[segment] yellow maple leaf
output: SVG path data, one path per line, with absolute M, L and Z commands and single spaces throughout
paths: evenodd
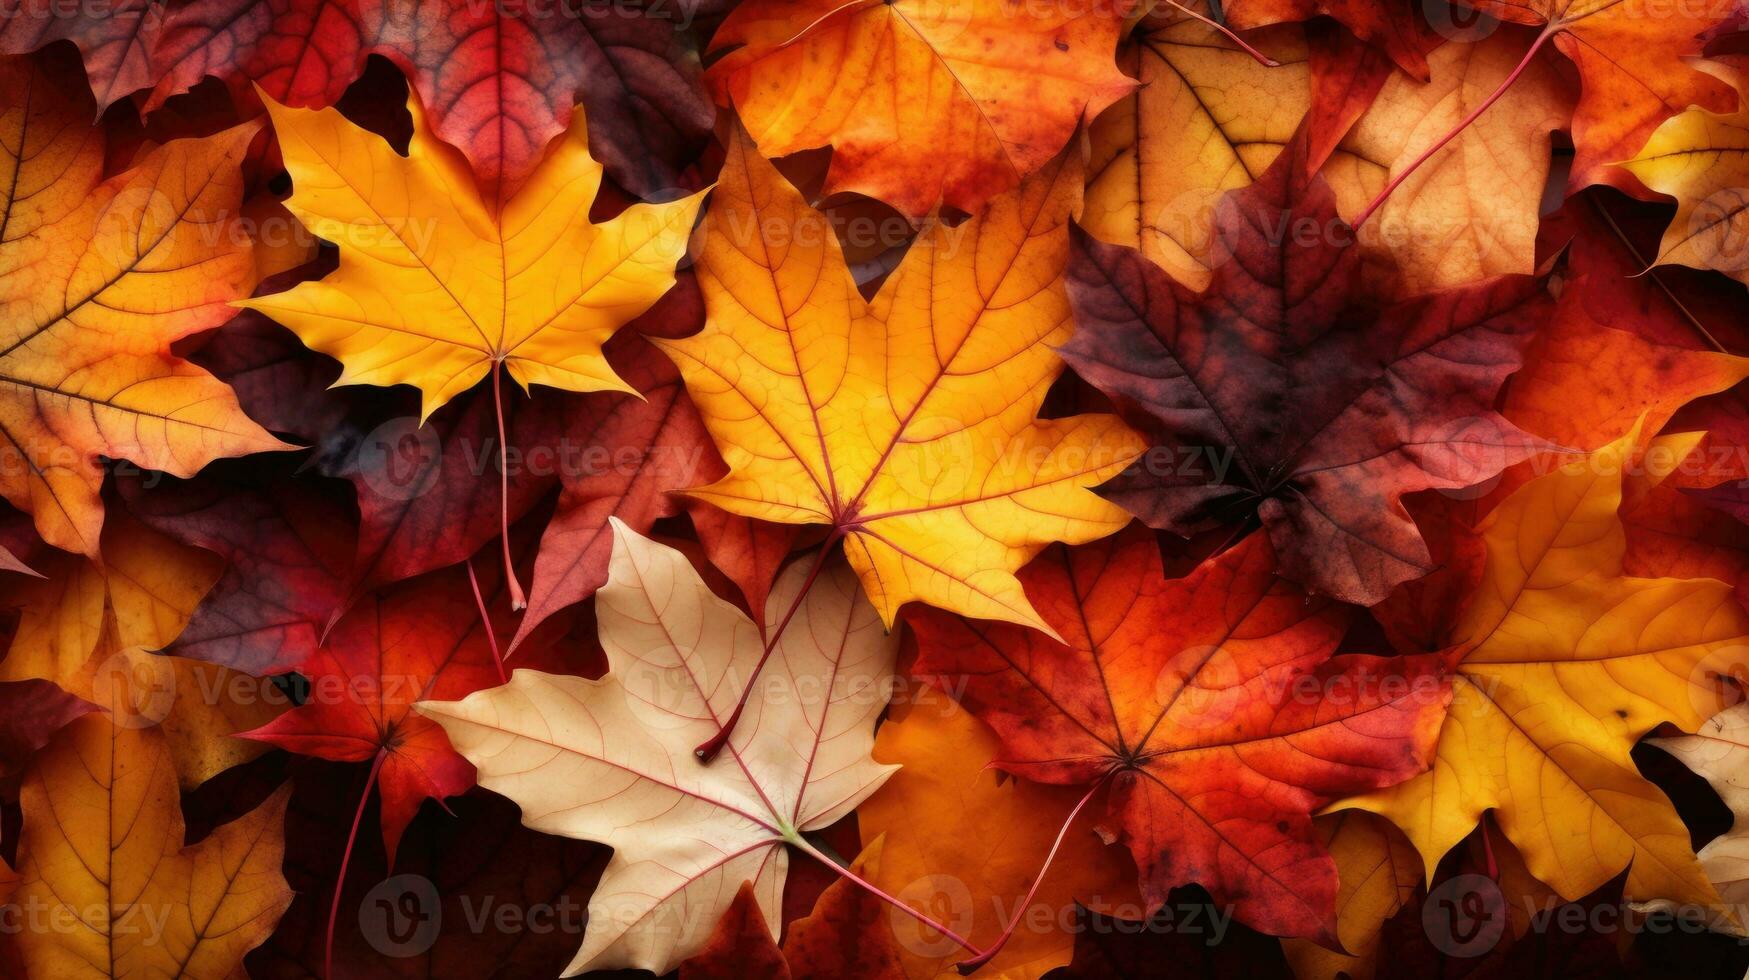
M 407 157 L 397 154 L 383 138 L 350 123 L 334 108 L 315 111 L 284 107 L 263 95 L 293 183 L 287 207 L 314 235 L 339 245 L 339 267 L 325 278 L 240 304 L 268 314 L 297 333 L 307 345 L 342 362 L 339 384 L 413 385 L 421 391 L 424 417 L 480 381 L 499 363 L 515 381 L 577 391 L 632 391 L 601 355 L 601 346 L 619 326 L 640 314 L 673 285 L 675 263 L 682 257 L 704 192 L 668 204 L 638 204 L 600 225 L 588 220 L 603 170 L 589 155 L 582 109 L 521 190 L 497 211 L 486 203 L 463 155 L 431 134 L 415 93 L 407 100 L 414 126 Z
M 1017 622 L 1047 631 L 1012 573 L 1051 541 L 1084 542 L 1116 531 L 1129 515 L 1089 490 L 1124 469 L 1144 447 L 1115 417 L 1100 414 L 1040 421 L 1037 411 L 1063 364 L 1054 349 L 1072 329 L 1062 275 L 1068 248 L 1067 225 L 1081 180 L 1078 166 L 1059 161 L 957 228 L 936 224 L 923 233 L 871 303 L 860 298 L 829 224 L 760 156 L 745 133 L 735 133 L 715 196 L 697 269 L 707 308 L 707 325 L 696 337 L 658 342 L 675 361 L 731 472 L 722 480 L 689 492 L 738 515 L 784 523 L 829 525 L 839 537 L 874 606 L 890 627 L 899 606 L 913 599 L 979 618 Z
M 1429 877 L 1442 856 L 1469 833 L 1489 808 L 1534 875 L 1569 901 L 1585 895 L 1627 868 L 1627 898 L 1710 905 L 1718 900 L 1690 849 L 1690 834 L 1663 793 L 1638 773 L 1629 753 L 1637 740 L 1664 720 L 1691 731 L 1723 703 L 1717 674 L 1741 667 L 1749 644 L 1749 620 L 1726 583 L 1710 579 L 1634 578 L 1622 574 L 1626 540 L 1618 514 L 1624 469 L 1640 436 L 1638 427 L 1622 439 L 1523 485 L 1494 510 L 1482 527 L 1488 555 L 1484 576 L 1455 632 L 1453 698 L 1431 771 L 1395 787 L 1335 804 L 1370 809 L 1392 820 L 1417 846 Z M 1674 458 L 1684 458 L 1700 436 L 1683 436 Z
M 230 389 L 205 371 L 169 353 L 172 341 L 218 325 L 234 314 L 227 301 L 249 294 L 256 278 L 250 242 L 240 211 L 243 185 L 239 164 L 258 127 L 249 123 L 205 139 L 173 141 L 148 153 L 135 167 L 106 181 L 99 179 L 104 152 L 102 133 L 92 129 L 89 101 L 68 96 L 32 59 L 0 59 L 0 455 L 0 495 L 32 515 L 43 540 L 62 549 L 96 555 L 103 520 L 101 455 L 186 477 L 214 458 L 288 448 L 245 416 Z
M 1675 197 L 1678 207 L 1660 243 L 1658 264 L 1680 264 L 1701 269 L 1715 269 L 1749 284 L 1749 164 L 1749 107 L 1725 114 L 1692 107 L 1662 123 L 1636 157 L 1621 164 L 1650 189 Z M 1742 72 L 1722 62 L 1708 62 L 1704 68 L 1742 92 L 1746 81 Z
M 27 920 L 16 938 L 29 975 L 74 980 L 173 978 L 220 980 L 238 974 L 243 956 L 269 936 L 293 897 L 281 871 L 288 786 L 246 815 L 220 827 L 199 843 L 184 848 L 184 825 L 168 747 L 157 731 L 115 726 L 104 716 L 90 715 L 71 723 L 36 759 L 21 791 L 24 823 L 19 843 L 19 880 L 13 902 Z

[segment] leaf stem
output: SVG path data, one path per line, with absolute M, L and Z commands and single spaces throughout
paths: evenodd
M 1166 0 L 1169 4 L 1194 19 L 1216 30 L 1265 67 L 1272 68 L 1280 67 L 1281 63 L 1263 53 L 1238 36 L 1235 32 L 1224 24 L 1175 0 Z
M 1069 813 L 1028 892 L 1017 906 L 1007 925 L 994 942 L 981 953 L 974 957 L 956 964 L 956 968 L 962 976 L 969 975 L 986 964 L 999 953 L 1016 930 L 1047 874 L 1069 830 L 1082 810 L 1104 784 L 1103 777 L 1090 787 L 1087 792 Z
M 1357 232 L 1396 189 L 1423 164 L 1468 127 L 1508 91 L 1530 64 L 1545 42 L 1563 28 L 1551 22 L 1540 33 L 1517 65 L 1490 95 L 1441 138 L 1425 150 L 1388 184 L 1366 207 L 1350 226 Z
M 979 949 L 968 939 L 875 885 L 849 868 L 833 860 L 798 834 L 788 839 L 791 845 L 816 859 L 830 869 L 871 894 L 974 953 L 980 953 Z
M 835 529 L 823 543 L 800 589 L 774 630 L 767 638 L 761 655 L 729 718 L 722 725 L 717 733 L 694 749 L 694 755 L 701 763 L 708 764 L 728 741 L 742 714 L 759 675 L 785 630 L 816 581 L 833 547 L 844 535 L 843 529 Z
M 475 571 L 470 557 L 464 563 L 467 569 L 470 584 L 483 627 L 490 647 L 500 684 L 508 683 L 503 659 Z
M 326 938 L 324 958 L 324 980 L 335 980 L 333 968 L 334 938 L 343 889 L 350 861 L 365 811 L 387 753 L 386 749 L 379 749 L 373 761 L 357 807 L 343 854 L 335 885 L 326 930 Z
M 1489 833 L 1487 817 L 1485 813 L 1483 818 L 1479 825 L 1485 858 L 1486 869 L 1489 879 L 1499 881 L 1499 870 Z
M 499 446 L 501 532 L 502 553 L 507 586 L 513 610 L 520 610 L 526 607 L 526 598 L 515 571 L 510 546 L 508 512 L 508 449 L 501 380 L 502 360 L 494 359 L 491 382 L 493 390 Z

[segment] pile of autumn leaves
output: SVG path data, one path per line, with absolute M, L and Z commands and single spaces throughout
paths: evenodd
M 83 11 L 27 0 L 0 18 L 1 584 L 15 614 L 0 671 L 0 974 L 39 977 L 541 976 L 629 966 L 690 976 L 932 977 L 983 953 L 990 976 L 1108 975 L 1202 942 L 1168 927 L 1112 943 L 1109 922 L 1206 900 L 1262 944 L 1245 972 L 1322 978 L 1469 955 L 1505 976 L 1554 954 L 1523 912 L 1542 900 L 1682 910 L 1724 936 L 1744 934 L 1743 841 L 1657 744 L 1709 781 L 1745 822 L 1749 723 L 1738 682 L 1749 669 L 1749 418 L 1744 236 L 1749 234 L 1749 36 L 1730 4 L 1501 5 L 1339 3 L 1230 0 L 1217 15 L 1118 4 L 789 0 L 557 8 L 428 0 L 194 0 Z M 1465 872 L 1493 879 L 1507 901 L 1503 936 L 1461 953 L 1420 915 L 1427 888 Z M 479 924 L 479 903 L 578 911 L 554 929 Z M 404 935 L 379 917 L 410 887 L 430 929 Z M 1617 936 L 1557 952 L 1617 968 Z

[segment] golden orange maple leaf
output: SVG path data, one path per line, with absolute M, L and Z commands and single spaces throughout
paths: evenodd
M 601 346 L 621 325 L 641 313 L 673 285 L 675 264 L 683 257 L 703 192 L 668 204 L 638 204 L 600 225 L 588 220 L 603 170 L 591 157 L 581 108 L 521 190 L 498 210 L 487 204 L 463 155 L 431 134 L 416 94 L 408 95 L 414 132 L 405 158 L 381 137 L 351 123 L 334 108 L 315 111 L 284 107 L 263 95 L 293 181 L 287 208 L 316 235 L 340 246 L 339 268 L 324 278 L 239 304 L 264 312 L 296 332 L 307 345 L 342 361 L 339 384 L 412 385 L 420 389 L 424 417 L 483 379 L 497 364 L 523 386 L 535 383 L 572 391 L 633 391 L 602 357 Z
M 231 390 L 203 370 L 169 353 L 171 342 L 225 322 L 233 313 L 227 302 L 248 294 L 256 281 L 251 241 L 240 212 L 243 184 L 239 163 L 259 126 L 245 124 L 208 138 L 173 141 L 148 153 L 133 169 L 101 181 L 104 140 L 91 126 L 90 100 L 65 93 L 31 59 L 0 59 L 0 429 L 0 495 L 32 515 L 45 542 L 95 557 L 103 521 L 101 456 L 187 477 L 214 458 L 288 448 L 244 415 Z
M 1353 806 L 1383 814 L 1404 831 L 1420 852 L 1428 875 L 1490 808 L 1534 875 L 1569 901 L 1585 895 L 1627 868 L 1626 896 L 1637 901 L 1662 899 L 1707 907 L 1719 899 L 1690 850 L 1690 834 L 1661 790 L 1639 774 L 1629 754 L 1636 741 L 1663 721 L 1691 731 L 1723 703 L 1717 674 L 1740 668 L 1749 646 L 1749 619 L 1726 583 L 1710 579 L 1634 578 L 1622 574 L 1626 540 L 1618 512 L 1623 476 L 1639 438 L 1638 426 L 1622 439 L 1523 485 L 1494 510 L 1482 527 L 1487 550 L 1486 570 L 1455 632 L 1453 698 L 1431 771 L 1398 786 L 1338 803 L 1332 809 Z M 1682 459 L 1700 438 L 1690 434 L 1675 456 Z

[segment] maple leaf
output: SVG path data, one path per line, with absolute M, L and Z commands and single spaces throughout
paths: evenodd
M 1611 445 L 1525 484 L 1494 509 L 1481 529 L 1488 547 L 1484 575 L 1453 631 L 1453 699 L 1431 771 L 1399 786 L 1342 802 L 1379 813 L 1400 827 L 1420 851 L 1428 873 L 1489 809 L 1536 876 L 1568 900 L 1583 896 L 1627 868 L 1626 891 L 1635 900 L 1666 899 L 1709 906 L 1718 900 L 1690 853 L 1689 834 L 1661 790 L 1640 776 L 1628 754 L 1637 739 L 1665 720 L 1690 731 L 1708 716 L 1720 695 L 1707 676 L 1741 659 L 1749 622 L 1725 583 L 1708 579 L 1642 579 L 1623 576 L 1624 533 L 1617 512 L 1622 496 L 1622 472 L 1640 436 L 1637 429 Z
M 809 916 L 790 922 L 781 949 L 766 922 L 751 882 L 744 882 L 701 951 L 680 964 L 679 980 L 733 980 L 752 975 L 778 980 L 818 977 L 854 977 L 860 980 L 906 980 L 896 939 L 885 927 L 888 908 L 847 879 L 839 879 L 825 890 Z M 881 845 L 877 842 L 853 862 L 852 871 L 863 876 L 873 876 L 880 863 Z
M 1565 126 L 1572 113 L 1573 93 L 1547 58 L 1535 59 L 1515 72 L 1534 40 L 1528 31 L 1506 27 L 1472 43 L 1444 43 L 1427 54 L 1432 80 L 1424 83 L 1393 73 L 1340 143 L 1323 173 L 1335 191 L 1339 213 L 1356 225 L 1374 294 L 1398 298 L 1502 275 L 1533 273 L 1541 201 L 1550 166 L 1553 133 Z M 1490 108 L 1467 126 L 1459 126 L 1466 116 L 1485 105 L 1509 77 L 1512 82 Z M 1367 210 L 1386 187 L 1402 179 L 1374 210 Z
M 800 529 L 795 526 L 766 522 L 731 514 L 703 501 L 693 500 L 687 510 L 703 550 L 713 565 L 735 584 L 741 593 L 756 622 L 766 627 L 763 617 L 770 589 L 784 561 L 792 551 Z
M 1376 308 L 1358 299 L 1359 254 L 1322 180 L 1296 190 L 1294 154 L 1283 154 L 1256 183 L 1225 198 L 1216 223 L 1221 260 L 1208 291 L 1197 293 L 1180 286 L 1137 252 L 1076 235 L 1068 286 L 1079 329 L 1060 352 L 1081 377 L 1114 398 L 1157 447 L 1099 491 L 1152 525 L 1183 534 L 1236 521 L 1252 521 L 1268 532 L 1287 577 L 1347 602 L 1376 604 L 1397 584 L 1430 571 L 1427 549 L 1400 500 L 1409 491 L 1473 486 L 1544 445 L 1510 425 L 1490 407 L 1500 383 L 1519 366 L 1520 349 L 1548 306 L 1542 287 L 1529 277 L 1505 277 Z
M 106 717 L 90 716 L 71 723 L 37 758 L 22 788 L 24 825 L 19 845 L 21 879 L 14 901 L 69 927 L 23 929 L 16 937 L 30 975 L 78 980 L 84 978 L 227 977 L 239 968 L 243 955 L 267 938 L 293 897 L 279 870 L 284 851 L 283 820 L 288 793 L 282 790 L 247 815 L 222 826 L 196 845 L 184 846 L 184 827 L 169 746 L 154 729 L 114 726 Z
M 1629 574 L 1734 577 L 1717 570 L 1685 573 L 1634 570 L 1633 528 L 1641 517 L 1660 524 L 1669 518 L 1682 523 L 1693 506 L 1670 488 L 1709 488 L 1748 476 L 1749 405 L 1741 388 L 1727 384 L 1738 361 L 1715 356 L 1749 349 L 1737 315 L 1745 296 L 1743 285 L 1707 270 L 1654 263 L 1659 239 L 1669 223 L 1669 207 L 1636 202 L 1615 191 L 1597 188 L 1573 198 L 1545 220 L 1545 251 L 1562 250 L 1571 287 L 1563 290 L 1563 301 L 1583 307 L 1583 315 L 1558 308 L 1556 320 L 1527 351 L 1527 368 L 1510 385 L 1505 411 L 1511 418 L 1525 412 L 1526 427 L 1545 435 L 1564 429 L 1584 435 L 1565 444 L 1583 447 L 1598 446 L 1628 431 L 1634 404 L 1647 413 L 1647 430 L 1706 431 L 1705 440 L 1693 453 L 1699 465 L 1680 466 L 1658 495 L 1662 503 L 1623 518 L 1630 528 Z M 1573 362 L 1593 358 L 1614 380 L 1630 410 L 1618 408 L 1607 395 L 1579 388 Z
M 638 196 L 654 197 L 681 186 L 681 170 L 699 154 L 710 135 L 714 111 L 701 86 L 699 62 L 685 15 L 661 5 L 621 5 L 598 0 L 555 6 L 508 0 L 487 4 L 463 2 L 412 3 L 401 0 L 195 0 L 167 5 L 146 0 L 121 0 L 100 11 L 72 17 L 54 0 L 18 0 L 0 23 L 0 53 L 25 54 L 58 39 L 77 43 L 103 108 L 139 90 L 150 89 L 141 109 L 149 114 L 209 76 L 221 80 L 246 117 L 261 111 L 255 88 L 280 103 L 313 109 L 334 104 L 360 75 L 369 53 L 384 55 L 405 71 L 430 107 L 439 136 L 461 148 L 475 165 L 491 201 L 504 202 L 527 180 L 552 138 L 562 132 L 579 99 L 595 123 L 592 149 L 616 181 Z
M 1012 912 L 1035 916 L 1048 909 L 1043 928 L 1036 918 L 1016 932 L 984 968 L 992 976 L 1034 979 L 1070 962 L 1076 937 L 1057 916 L 1079 902 L 1106 912 L 1139 912 L 1134 869 L 1121 849 L 1107 846 L 1094 832 L 1087 814 L 1075 814 L 1077 791 L 1006 778 L 987 765 L 1000 748 L 995 735 L 942 691 L 907 677 L 909 697 L 896 701 L 875 742 L 875 759 L 901 768 L 856 811 L 865 857 L 877 846 L 880 860 L 869 867 L 869 880 L 915 905 L 940 910 L 964 934 L 981 945 L 999 939 Z M 955 964 L 964 954 L 953 940 L 901 917 L 888 916 L 888 928 L 897 940 L 905 974 L 912 979 L 959 977 Z M 1048 876 L 1038 878 L 1039 856 L 1049 850 L 1064 823 L 1070 828 L 1060 836 L 1060 861 Z
M 558 441 L 560 447 L 589 446 L 589 455 L 581 461 L 557 467 L 562 490 L 555 513 L 541 537 L 528 608 L 519 624 L 512 650 L 553 614 L 590 596 L 606 580 L 612 545 L 610 518 L 645 534 L 657 519 L 675 513 L 675 501 L 667 492 L 690 487 L 722 472 L 722 464 L 672 362 L 639 337 L 629 336 L 621 374 L 641 393 L 641 399 L 609 394 L 575 397 L 565 413 L 566 435 Z M 747 597 L 762 609 L 764 595 Z
M 742 881 L 734 898 L 699 951 L 681 963 L 678 970 L 680 980 L 726 980 L 752 975 L 779 980 L 790 980 L 791 972 L 783 952 L 778 946 L 761 910 L 752 881 Z
M 1685 405 L 1703 395 L 1726 390 L 1749 376 L 1749 358 L 1679 347 L 1596 322 L 1587 308 L 1588 276 L 1568 283 L 1551 316 L 1526 352 L 1524 369 L 1513 377 L 1502 414 L 1521 428 L 1565 446 L 1591 450 L 1619 439 L 1639 423 L 1646 432 L 1658 432 Z M 1596 386 L 1599 377 L 1611 378 L 1607 391 Z
M 1129 4 L 1126 0 L 1079 5 L 1054 0 L 1019 6 L 995 0 L 949 0 L 943 3 L 816 0 L 749 0 L 737 6 L 712 38 L 707 57 L 720 56 L 705 74 L 719 101 L 733 106 L 765 156 L 777 157 L 829 144 L 834 152 L 823 195 L 851 191 L 885 201 L 915 222 L 942 204 L 970 214 L 1052 161 L 1083 118 L 1091 119 L 1132 86 L 1111 60 Z
M 356 502 L 359 524 L 343 586 L 347 604 L 369 591 L 462 562 L 539 505 L 557 483 L 560 453 L 569 446 L 581 453 L 589 431 L 581 428 L 573 436 L 568 419 L 588 416 L 592 397 L 633 400 L 617 392 L 596 394 L 544 393 L 539 397 L 504 401 L 483 385 L 464 392 L 420 422 L 417 395 L 405 388 L 359 391 L 342 398 L 332 417 L 317 409 L 298 427 L 317 447 L 312 459 L 318 472 L 350 482 Z M 296 382 L 271 396 L 270 414 L 297 415 L 297 404 L 310 390 Z M 270 370 L 289 381 L 302 368 L 282 363 Z M 527 465 L 544 451 L 553 455 L 540 466 Z
M 1539 61 L 1520 74 L 1497 113 L 1488 114 L 1423 161 L 1423 155 L 1505 78 L 1531 42 L 1518 31 L 1501 32 L 1475 44 L 1446 44 L 1431 50 L 1432 83 L 1416 82 L 1357 52 L 1345 33 L 1328 29 L 1270 29 L 1255 38 L 1281 64 L 1265 68 L 1194 19 L 1146 19 L 1119 58 L 1143 86 L 1102 114 L 1092 128 L 1093 155 L 1082 227 L 1101 241 L 1137 248 L 1188 288 L 1207 289 L 1211 262 L 1221 257 L 1214 230 L 1221 194 L 1249 186 L 1295 138 L 1303 117 L 1307 150 L 1300 159 L 1305 175 L 1321 170 L 1335 192 L 1338 212 L 1355 221 L 1392 177 L 1420 168 L 1376 213 L 1358 238 L 1367 264 L 1368 289 L 1377 296 L 1402 296 L 1503 274 L 1532 272 L 1539 199 L 1550 155 L 1549 137 L 1569 117 L 1571 98 L 1549 65 Z M 1524 176 L 1506 188 L 1497 179 L 1501 170 Z
M 163 21 L 163 6 L 153 0 L 121 0 L 104 6 L 102 11 L 69 10 L 55 0 L 11 0 L 0 18 L 0 55 L 25 55 L 58 41 L 69 41 L 78 47 L 99 111 L 151 83 L 153 75 L 152 50 Z
M 1099 240 L 1135 248 L 1183 284 L 1202 289 L 1209 283 L 1208 255 L 1214 206 L 1223 192 L 1247 186 L 1275 160 L 1314 103 L 1307 43 L 1292 28 L 1261 32 L 1252 38 L 1278 65 L 1266 67 L 1222 37 L 1215 28 L 1189 17 L 1155 13 L 1143 20 L 1119 49 L 1118 63 L 1141 84 L 1098 116 L 1090 128 L 1091 157 L 1080 225 Z
M 328 391 L 333 363 L 308 351 L 287 331 L 256 315 L 229 330 L 200 353 L 200 361 L 235 386 L 249 413 L 314 443 L 313 468 L 352 483 L 362 526 L 340 571 L 341 585 L 325 582 L 314 563 L 297 558 L 306 585 L 294 590 L 256 582 L 255 587 L 276 592 L 270 605 L 321 628 L 329 619 L 316 611 L 337 609 L 326 593 L 339 587 L 348 602 L 367 591 L 463 561 L 501 532 L 500 518 L 518 522 L 560 486 L 561 498 L 535 566 L 531 611 L 521 621 L 512 649 L 558 610 L 586 598 L 605 577 L 610 513 L 642 532 L 676 507 L 665 491 L 687 487 L 721 471 L 721 464 L 671 362 L 631 329 L 612 337 L 602 348 L 614 370 L 638 390 L 637 398 L 616 392 L 549 393 L 504 404 L 508 473 L 503 482 L 480 478 L 498 444 L 494 397 L 480 388 L 464 393 L 416 427 L 417 405 L 409 391 Z M 275 535 L 288 559 L 304 551 L 298 544 L 344 533 L 339 522 L 325 528 L 314 520 L 300 521 L 293 538 Z M 661 302 L 648 313 L 651 328 L 668 326 Z
M 531 829 L 610 844 L 615 851 L 593 898 L 589 930 L 566 975 L 618 965 L 663 972 L 700 949 L 742 880 L 752 880 L 768 929 L 775 930 L 790 846 L 812 851 L 799 834 L 825 827 L 849 813 L 893 771 L 870 758 L 874 720 L 884 706 L 895 647 L 841 565 L 825 571 L 806 592 L 793 626 L 775 647 L 776 668 L 762 676 L 763 695 L 728 740 L 729 757 L 703 767 L 690 757 L 699 739 L 717 732 L 763 654 L 763 638 L 747 616 L 710 592 L 683 556 L 617 525 L 609 582 L 596 594 L 596 610 L 610 671 L 598 681 L 518 669 L 510 683 L 457 702 L 420 704 L 479 771 L 479 783 L 516 801 Z M 785 603 L 802 591 L 802 570 L 793 566 L 774 589 L 772 603 Z
M 203 140 L 178 140 L 150 151 L 132 170 L 100 181 L 103 141 L 75 111 L 78 100 L 52 95 L 56 81 L 33 59 L 4 59 L 0 73 L 0 174 L 0 306 L 6 314 L 0 349 L 0 431 L 12 461 L 0 469 L 0 495 L 33 515 L 43 539 L 56 547 L 96 556 L 103 517 L 99 456 L 129 460 L 144 467 L 188 477 L 213 458 L 288 448 L 247 418 L 226 386 L 169 351 L 172 341 L 221 324 L 231 313 L 226 301 L 248 293 L 253 275 L 248 236 L 240 220 L 240 159 L 256 128 L 245 125 Z
M 255 89 L 280 102 L 305 108 L 333 104 L 357 77 L 368 52 L 375 26 L 353 0 L 193 0 L 172 6 L 159 14 L 160 24 L 149 39 L 150 78 L 141 81 L 152 88 L 141 109 L 149 113 L 163 106 L 169 97 L 189 90 L 207 76 L 223 81 L 235 104 L 254 116 L 261 110 Z
M 1658 248 L 1657 262 L 1717 270 L 1749 284 L 1749 254 L 1742 243 L 1749 224 L 1745 216 L 1744 186 L 1749 183 L 1749 170 L 1741 162 L 1749 147 L 1749 111 L 1730 104 L 1724 112 L 1696 106 L 1661 123 L 1635 157 L 1620 164 L 1650 189 L 1676 198 L 1677 208 Z M 1707 71 L 1740 92 L 1746 81 L 1735 65 L 1709 61 Z
M 1364 656 L 1332 657 L 1346 622 L 1339 606 L 1309 597 L 1277 576 L 1267 538 L 1256 535 L 1178 580 L 1164 580 L 1152 532 L 1134 526 L 1112 539 L 1072 551 L 1053 548 L 1021 572 L 1029 595 L 1067 642 L 1006 624 L 984 624 L 925 610 L 910 620 L 919 637 L 918 673 L 967 682 L 959 699 L 1003 739 L 994 765 L 1020 776 L 1057 784 L 1109 784 L 1106 823 L 1135 858 L 1150 913 L 1164 903 L 1171 888 L 1194 881 L 1207 888 L 1218 904 L 1230 903 L 1242 921 L 1270 933 L 1328 938 L 1335 932 L 1336 865 L 1313 839 L 1310 813 L 1341 796 L 1402 781 L 1425 768 L 1449 692 L 1432 657 L 1411 658 L 1400 663 Z
M 1732 824 L 1725 832 L 1707 843 L 1695 856 L 1725 905 L 1740 910 L 1749 896 L 1749 852 L 1745 846 L 1744 824 L 1749 824 L 1749 725 L 1749 703 L 1739 703 L 1728 707 L 1703 724 L 1693 735 L 1648 739 L 1648 743 L 1668 752 L 1710 783 L 1732 815 Z M 1745 934 L 1743 924 L 1721 917 L 1713 922 L 1713 927 L 1740 936 Z
M 610 221 L 593 225 L 588 219 L 602 170 L 589 156 L 582 112 L 517 194 L 498 211 L 484 201 L 463 159 L 429 132 L 419 99 L 408 97 L 415 130 L 405 158 L 381 138 L 350 123 L 335 110 L 309 111 L 266 102 L 294 187 L 286 206 L 313 233 L 340 246 L 339 268 L 322 280 L 242 302 L 290 327 L 312 348 L 336 357 L 345 367 L 336 384 L 412 385 L 420 390 L 422 420 L 500 367 L 523 386 L 535 383 L 572 391 L 632 391 L 601 356 L 601 345 L 617 328 L 643 311 L 670 287 L 702 196 L 662 205 L 635 205 Z
M 1068 217 L 1080 176 L 1074 164 L 1054 165 L 958 228 L 935 225 L 920 237 L 871 303 L 858 294 L 829 226 L 754 148 L 746 135 L 736 134 L 718 187 L 697 268 L 708 320 L 697 337 L 656 342 L 673 358 L 729 469 L 727 477 L 688 493 L 734 514 L 787 524 L 824 524 L 845 541 L 846 553 L 883 621 L 890 625 L 900 605 L 915 599 L 976 616 L 1040 624 L 1011 573 L 1051 540 L 1086 541 L 1121 527 L 1122 512 L 1085 489 L 1122 470 L 1141 448 L 1116 418 L 1097 414 L 1041 421 L 1035 416 L 1063 363 L 1051 349 L 1069 334 L 1068 308 L 1060 283 Z
M 503 669 L 490 631 L 502 632 L 505 622 L 482 623 L 481 606 L 490 609 L 502 579 L 489 579 L 477 604 L 468 570 L 451 569 L 367 595 L 331 628 L 325 642 L 299 670 L 311 683 L 309 700 L 266 725 L 238 735 L 291 751 L 340 762 L 372 762 L 375 787 L 381 792 L 381 834 L 391 865 L 402 834 L 426 798 L 442 799 L 465 792 L 473 783 L 473 768 L 453 749 L 440 726 L 413 710 L 416 701 L 457 698 L 503 682 Z
M 1632 191 L 1631 182 L 1612 164 L 1636 153 L 1662 121 L 1694 104 L 1720 113 L 1733 109 L 1738 98 L 1728 85 L 1692 66 L 1690 60 L 1702 53 L 1701 34 L 1721 21 L 1732 7 L 1732 0 L 1711 0 L 1674 9 L 1652 0 L 1463 0 L 1467 5 L 1498 20 L 1542 28 L 1535 47 L 1552 38 L 1557 48 L 1573 62 L 1582 83 L 1571 126 L 1575 150 L 1569 182 L 1571 190 L 1599 182 Z

